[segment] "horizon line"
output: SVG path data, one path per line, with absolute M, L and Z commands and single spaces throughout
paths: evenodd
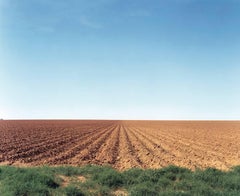
M 95 120 L 104 121 L 240 121 L 240 119 L 119 119 L 101 118 L 5 118 L 0 118 L 0 120 L 4 121 L 4 120 L 8 121 L 7 120 L 11 121 L 10 120 L 44 120 L 67 120 L 71 121 L 76 120 L 82 121 L 86 120 L 90 120 L 97 121 Z

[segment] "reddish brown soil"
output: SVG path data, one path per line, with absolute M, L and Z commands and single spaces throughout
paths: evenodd
M 40 120 L 28 121 L 24 120 L 14 121 L 2 120 L 0 123 L 0 164 L 10 164 L 24 166 L 48 164 L 51 165 L 59 165 L 63 164 L 76 165 L 94 164 L 103 165 L 108 164 L 116 168 L 121 170 L 134 167 L 149 168 L 158 168 L 173 164 L 178 166 L 187 167 L 191 169 L 199 168 L 213 167 L 225 170 L 230 168 L 235 165 L 240 165 L 240 121 L 121 121 L 73 120 L 69 121 L 65 120 Z

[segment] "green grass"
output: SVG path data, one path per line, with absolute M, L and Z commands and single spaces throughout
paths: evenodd
M 10 166 L 0 166 L 0 196 L 66 196 L 101 195 L 113 195 L 115 190 L 122 190 L 130 195 L 136 196 L 155 195 L 164 195 L 169 196 L 173 195 L 186 196 L 211 195 L 215 196 L 219 195 L 223 196 L 228 195 L 234 196 L 240 195 L 240 166 L 235 167 L 226 172 L 211 168 L 203 170 L 198 169 L 194 171 L 174 166 L 170 166 L 160 169 L 148 169 L 146 170 L 135 168 L 122 172 L 117 171 L 109 167 L 89 165 L 82 167 L 76 167 L 66 166 L 52 167 L 46 166 L 40 167 L 22 168 Z

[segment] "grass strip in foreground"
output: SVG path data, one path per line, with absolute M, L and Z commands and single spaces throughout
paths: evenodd
M 38 167 L 22 168 L 10 166 L 0 166 L 0 196 L 37 196 L 44 195 L 61 196 L 104 195 L 131 195 L 135 196 L 148 195 L 178 195 L 182 196 L 193 195 L 228 195 L 235 196 L 240 195 L 240 166 L 237 166 L 228 171 L 223 171 L 212 168 L 201 170 L 192 171 L 188 169 L 174 166 L 169 166 L 165 168 L 157 169 L 148 169 L 146 170 L 135 168 L 120 172 L 107 166 L 100 166 L 90 165 L 82 167 L 63 166 L 53 167 L 46 166 Z

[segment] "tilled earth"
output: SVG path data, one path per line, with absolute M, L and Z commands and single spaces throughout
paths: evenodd
M 110 165 L 117 169 L 122 170 L 134 167 L 147 168 L 159 168 L 171 165 L 175 165 L 192 169 L 199 168 L 214 167 L 219 169 L 226 170 L 236 165 L 240 165 L 240 121 L 121 121 L 87 120 L 0 120 L 0 165 L 7 165 L 32 166 L 45 164 L 52 165 L 83 165 L 87 164 Z

